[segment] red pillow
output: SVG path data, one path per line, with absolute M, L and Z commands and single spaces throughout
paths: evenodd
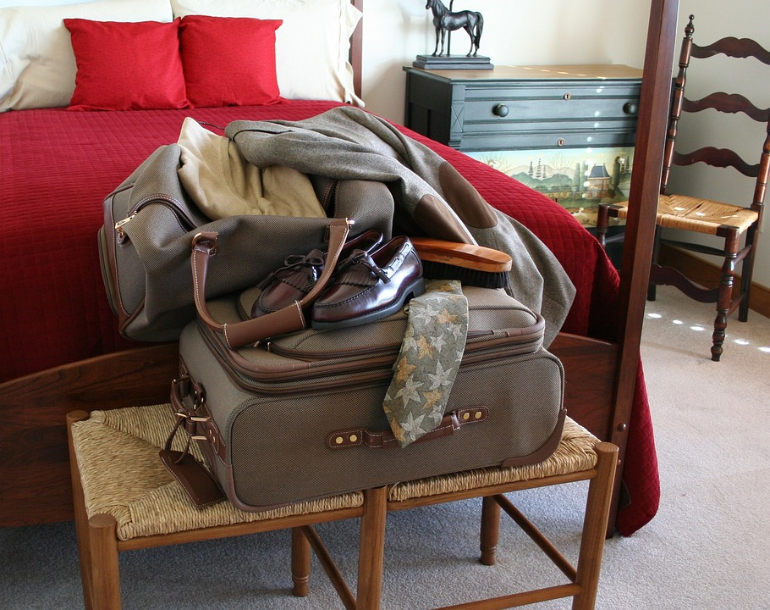
M 80 19 L 65 19 L 64 24 L 70 32 L 77 65 L 75 90 L 70 102 L 69 110 L 122 110 L 182 108 L 188 107 L 184 78 L 179 52 L 179 19 L 171 23 L 149 22 L 103 22 Z
M 264 105 L 282 102 L 276 76 L 275 45 L 275 32 L 283 22 L 279 20 L 262 20 L 250 18 L 233 18 L 196 15 L 189 15 L 182 19 L 180 34 L 182 58 L 188 97 L 193 107 L 204 107 L 234 105 Z

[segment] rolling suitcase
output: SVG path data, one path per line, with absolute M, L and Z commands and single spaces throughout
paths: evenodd
M 180 339 L 180 376 L 172 383 L 172 402 L 191 437 L 200 441 L 210 471 L 231 502 L 245 511 L 259 511 L 298 501 L 385 485 L 389 483 L 496 465 L 515 466 L 542 461 L 554 451 L 560 439 L 565 413 L 562 406 L 564 380 L 561 362 L 542 347 L 544 320 L 500 289 L 462 287 L 469 304 L 469 327 L 464 355 L 440 425 L 411 445 L 401 448 L 391 431 L 382 406 L 409 318 L 403 309 L 384 319 L 359 326 L 330 330 L 305 329 L 233 349 L 226 336 L 200 319 L 185 326 Z M 207 302 L 208 314 L 225 326 L 242 322 L 247 294 Z

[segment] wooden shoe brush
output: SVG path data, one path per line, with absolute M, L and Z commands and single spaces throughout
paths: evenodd
M 512 258 L 506 253 L 487 247 L 431 238 L 411 237 L 412 242 L 423 263 L 423 276 L 429 278 L 458 280 L 467 285 L 489 288 L 505 288 L 509 282 L 508 274 L 512 267 Z

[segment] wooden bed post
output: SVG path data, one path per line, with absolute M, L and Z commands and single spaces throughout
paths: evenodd
M 678 12 L 680 0 L 652 0 L 651 5 L 642 84 L 634 164 L 631 181 L 619 296 L 618 341 L 621 347 L 617 376 L 615 403 L 610 440 L 620 448 L 620 461 L 624 460 L 640 357 L 641 335 L 650 267 L 667 123 Z M 614 501 L 609 523 L 614 523 L 618 504 Z M 620 477 L 615 482 L 614 498 L 618 498 Z
M 362 99 L 362 56 L 363 34 L 363 18 L 359 22 L 351 38 L 350 61 L 354 75 L 354 91 L 357 96 Z M 363 13 L 363 0 L 351 0 L 353 6 Z

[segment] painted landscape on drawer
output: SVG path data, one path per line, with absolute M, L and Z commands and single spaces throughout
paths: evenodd
M 628 199 L 633 158 L 633 148 L 570 149 L 553 149 L 510 151 L 469 152 L 467 154 L 544 194 L 567 209 L 585 227 L 595 227 L 598 203 L 624 201 Z

